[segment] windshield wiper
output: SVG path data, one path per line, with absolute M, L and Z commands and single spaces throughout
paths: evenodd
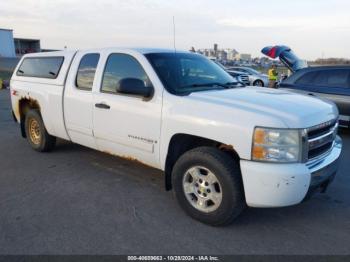
M 222 87 L 226 87 L 226 85 L 220 83 L 212 82 L 213 83 L 209 83 L 195 84 L 187 85 L 180 87 L 183 88 L 199 87 L 213 87 L 217 86 Z
M 193 84 L 180 87 L 183 88 L 200 87 L 221 87 L 226 89 L 231 88 L 238 85 L 239 84 L 244 84 L 240 82 L 228 82 L 224 83 L 214 82 L 210 82 L 212 83 L 195 84 Z
M 216 82 L 212 82 L 210 83 L 196 84 L 186 85 L 181 87 L 181 91 L 177 93 L 183 95 L 188 95 L 192 93 L 192 92 L 196 92 L 212 90 L 217 89 L 228 89 L 236 87 L 239 85 L 242 85 L 243 87 L 247 86 L 243 83 L 241 82 L 230 82 L 222 83 Z M 197 87 L 203 87 L 199 89 L 194 89 Z
M 240 81 L 236 81 L 238 82 L 229 82 L 225 83 L 226 88 L 231 88 L 239 86 L 237 85 L 242 85 L 244 88 L 246 85 L 246 84 Z

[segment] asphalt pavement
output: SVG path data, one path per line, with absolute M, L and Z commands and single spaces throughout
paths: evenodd
M 32 150 L 25 139 L 21 138 L 18 125 L 12 119 L 10 108 L 9 91 L 0 89 L 0 254 L 244 254 L 350 254 L 350 130 L 341 130 L 344 146 L 340 168 L 335 180 L 326 193 L 315 195 L 308 201 L 293 207 L 273 209 L 248 209 L 229 227 L 215 228 L 200 223 L 187 216 L 178 206 L 171 192 L 164 191 L 163 172 L 61 140 L 54 151 L 50 153 L 39 153 Z

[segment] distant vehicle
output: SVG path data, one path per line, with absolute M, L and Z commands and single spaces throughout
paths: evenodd
M 262 49 L 261 52 L 267 56 L 273 59 L 277 58 L 293 73 L 301 69 L 309 67 L 306 61 L 301 59 L 297 56 L 294 53 L 289 47 L 285 46 L 269 46 Z
M 335 177 L 342 148 L 341 138 L 337 134 L 338 110 L 334 104 L 311 97 L 273 89 L 268 90 L 258 87 L 243 87 L 224 70 L 201 55 L 187 52 L 160 49 L 130 49 L 108 48 L 80 51 L 65 51 L 24 55 L 14 72 L 10 83 L 13 116 L 18 123 L 22 134 L 34 150 L 41 152 L 53 150 L 57 137 L 95 149 L 138 161 L 163 171 L 166 190 L 173 189 L 180 206 L 193 218 L 211 225 L 228 225 L 247 207 L 279 207 L 297 204 L 318 190 L 324 191 Z M 26 164 L 18 162 L 18 167 L 26 168 Z M 129 188 L 136 192 L 138 188 Z
M 225 67 L 225 66 L 216 60 L 211 60 L 214 62 L 218 65 L 228 73 L 232 76 L 234 77 L 240 82 L 247 86 L 250 86 L 251 84 L 248 74 L 241 71 L 235 70 L 233 70 L 230 68 Z
M 268 81 L 269 83 L 268 77 L 267 75 L 260 72 L 252 68 L 248 67 L 238 67 L 234 66 L 236 67 L 230 67 L 229 70 L 233 70 L 241 72 L 247 74 L 249 78 L 250 84 L 250 85 L 257 86 L 262 86 L 260 87 L 268 86 Z
M 292 75 L 279 83 L 279 88 L 287 88 L 292 91 L 320 97 L 333 101 L 338 107 L 340 113 L 339 120 L 340 125 L 350 127 L 350 66 L 329 66 L 309 67 L 306 62 L 298 58 L 289 47 L 283 46 L 276 46 L 272 47 L 265 47 L 261 52 L 272 58 L 278 57 L 282 63 L 284 63 L 293 73 Z
M 288 89 L 295 92 L 308 94 L 331 100 L 337 104 L 340 114 L 340 125 L 350 127 L 350 66 L 322 66 L 320 67 L 310 67 L 299 70 L 291 76 L 280 83 L 279 87 Z
M 252 85 L 250 83 L 249 77 L 248 75 L 241 72 L 240 71 L 230 70 L 226 68 L 227 69 L 225 69 L 227 73 L 228 73 L 232 76 L 237 78 L 239 82 L 244 83 L 244 85 L 248 86 Z

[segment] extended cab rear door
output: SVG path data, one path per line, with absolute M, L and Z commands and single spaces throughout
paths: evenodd
M 89 50 L 91 51 L 81 51 L 77 53 L 72 63 L 71 68 L 66 83 L 64 99 L 64 113 L 66 129 L 70 138 L 73 142 L 87 146 L 92 148 L 96 148 L 95 140 L 93 136 L 93 87 L 98 85 L 95 75 L 100 59 L 100 51 Z
M 103 66 L 99 71 L 98 84 L 94 87 L 93 106 L 93 131 L 97 146 L 100 150 L 128 158 L 134 159 L 155 167 L 159 167 L 159 144 L 161 121 L 162 95 L 162 90 L 161 85 L 153 69 L 143 55 L 135 51 L 116 50 L 104 51 L 101 55 L 101 62 Z M 142 80 L 148 88 L 153 89 L 153 96 L 146 99 L 140 96 L 120 93 L 116 89 L 118 82 L 126 78 L 134 78 Z

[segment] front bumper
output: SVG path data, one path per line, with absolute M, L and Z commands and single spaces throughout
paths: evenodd
M 279 207 L 288 206 L 300 203 L 306 196 L 308 196 L 318 188 L 327 186 L 333 179 L 337 171 L 339 159 L 342 147 L 341 137 L 337 137 L 330 153 L 326 156 L 320 159 L 306 163 L 285 164 L 263 163 L 245 160 L 240 161 L 242 175 L 246 201 L 248 206 L 255 207 Z

